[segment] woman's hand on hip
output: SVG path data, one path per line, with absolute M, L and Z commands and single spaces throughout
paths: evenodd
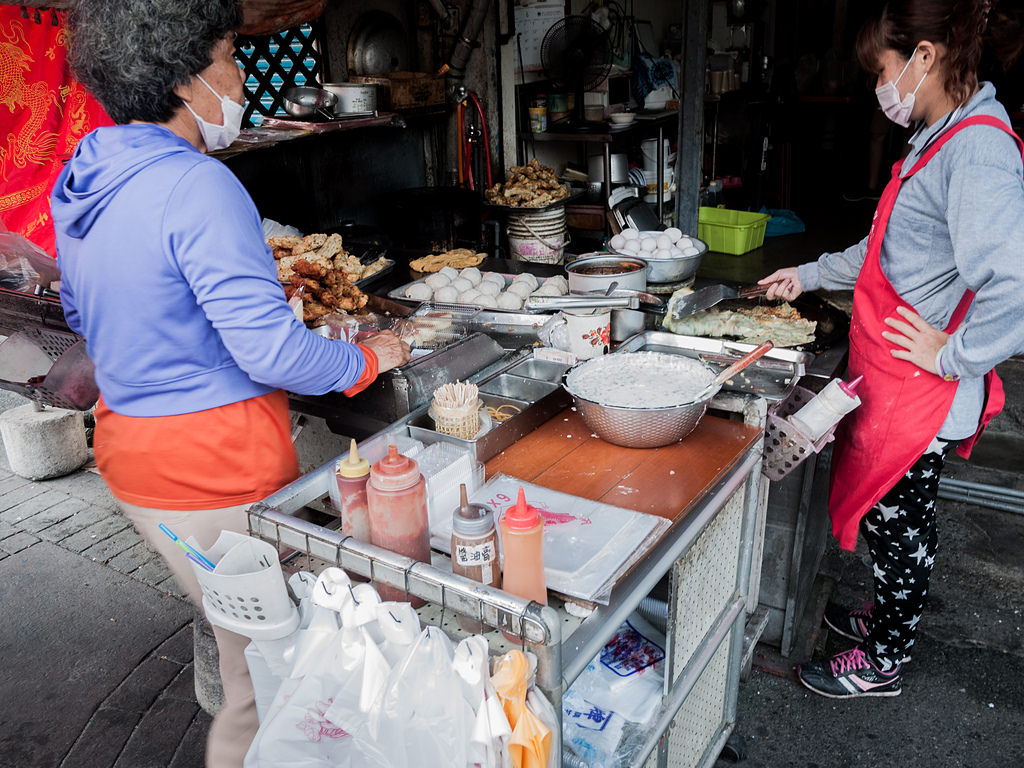
M 908 361 L 929 372 L 938 374 L 935 363 L 937 353 L 947 342 L 949 334 L 935 328 L 912 310 L 901 306 L 896 310 L 900 318 L 889 316 L 883 321 L 894 331 L 882 331 L 882 337 L 898 346 L 890 351 L 894 358 Z
M 410 346 L 389 331 L 383 331 L 359 343 L 372 349 L 378 359 L 378 374 L 402 365 L 410 360 Z
M 765 295 L 768 300 L 776 299 L 795 300 L 803 291 L 798 274 L 798 268 L 791 267 L 778 270 L 770 275 L 758 281 L 758 285 L 769 286 Z

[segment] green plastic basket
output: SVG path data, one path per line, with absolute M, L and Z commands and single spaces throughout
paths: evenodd
M 767 223 L 770 217 L 766 214 L 719 208 L 699 207 L 698 236 L 708 244 L 709 250 L 734 255 L 741 255 L 763 245 Z

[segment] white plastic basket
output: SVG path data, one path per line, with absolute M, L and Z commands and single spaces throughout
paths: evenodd
M 212 572 L 191 561 L 193 569 L 203 593 L 203 606 L 208 619 L 213 624 L 253 639 L 270 640 L 285 637 L 299 627 L 299 613 L 288 594 L 277 551 L 271 544 L 236 532 L 224 531 L 210 549 L 202 553 L 216 566 Z M 193 541 L 191 545 L 198 549 Z

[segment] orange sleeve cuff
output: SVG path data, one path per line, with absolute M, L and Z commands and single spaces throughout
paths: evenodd
M 359 344 L 358 347 L 364 355 L 365 361 L 365 365 L 364 370 L 357 382 L 343 392 L 346 396 L 351 397 L 366 389 L 377 377 L 379 368 L 379 361 L 374 351 L 370 348 L 364 345 Z

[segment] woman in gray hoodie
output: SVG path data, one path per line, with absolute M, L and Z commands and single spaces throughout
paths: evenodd
M 780 270 L 759 281 L 769 287 L 767 297 L 793 299 L 806 289 L 854 290 L 849 375 L 865 377 L 857 390 L 863 404 L 841 423 L 833 456 L 830 508 L 834 532 L 843 548 L 853 550 L 859 532 L 867 543 L 873 564 L 874 604 L 852 612 L 830 606 L 825 623 L 859 645 L 830 659 L 803 664 L 798 671 L 802 684 L 827 697 L 894 696 L 901 692 L 902 670 L 922 614 L 937 543 L 935 504 L 945 453 L 954 447 L 965 458 L 985 425 L 1003 406 L 1003 391 L 993 367 L 1024 349 L 1024 314 L 1019 310 L 1024 288 L 1024 148 L 991 84 L 978 82 L 977 71 L 985 41 L 990 4 L 982 0 L 891 0 L 861 31 L 856 48 L 862 65 L 877 76 L 876 96 L 885 115 L 901 126 L 918 123 L 909 157 L 895 164 L 866 238 L 842 252 L 824 254 L 815 262 Z M 1019 39 L 1010 56 L 1020 52 Z

